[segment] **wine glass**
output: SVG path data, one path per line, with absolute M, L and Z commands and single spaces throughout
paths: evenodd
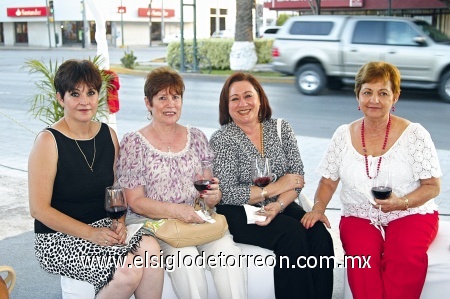
M 112 223 L 110 229 L 115 231 L 118 225 L 118 219 L 124 215 L 127 210 L 127 205 L 125 195 L 122 188 L 115 186 L 110 186 L 105 189 L 105 209 L 108 217 L 112 218 Z
M 272 176 L 269 158 L 261 158 L 257 157 L 252 164 L 252 178 L 254 185 L 255 185 L 261 188 L 261 190 L 265 187 L 271 182 Z M 255 212 L 256 215 L 260 215 L 265 216 L 266 212 L 264 206 L 264 201 L 265 199 L 262 192 L 261 193 L 262 200 L 261 203 L 261 208 Z
M 201 194 L 203 190 L 207 190 L 207 186 L 211 184 L 212 182 L 213 174 L 212 167 L 212 163 L 208 161 L 201 161 L 201 164 L 196 168 L 194 172 L 193 179 L 194 186 Z M 202 211 L 206 217 L 211 217 L 210 213 L 209 213 L 205 202 L 203 198 L 199 197 L 199 203 Z
M 382 173 L 378 173 L 378 175 L 372 179 L 372 186 L 371 191 L 374 198 L 379 199 L 385 199 L 389 198 L 392 192 L 392 178 L 391 173 L 390 171 L 386 171 Z

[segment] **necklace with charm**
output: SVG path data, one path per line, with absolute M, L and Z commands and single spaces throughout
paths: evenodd
M 93 163 L 89 163 L 85 154 L 82 150 L 78 143 L 76 139 L 74 139 L 75 142 L 77 146 L 85 160 L 88 166 L 91 171 L 92 172 L 93 172 L 93 168 L 95 160 L 96 152 L 96 148 L 95 137 L 93 138 L 94 146 L 94 152 L 92 162 Z M 73 136 L 73 133 L 67 123 L 64 117 L 64 121 L 67 127 Z
M 159 140 L 167 147 L 167 150 L 170 154 L 171 152 L 171 147 L 176 135 L 177 130 L 177 126 L 175 127 L 174 136 L 169 144 L 164 141 L 161 137 L 159 133 L 154 126 L 153 122 L 151 126 L 155 132 Z

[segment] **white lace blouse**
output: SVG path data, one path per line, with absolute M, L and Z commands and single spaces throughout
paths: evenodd
M 373 181 L 366 175 L 365 162 L 364 156 L 357 152 L 351 141 L 349 125 L 342 125 L 335 131 L 328 149 L 317 170 L 323 177 L 335 180 L 340 179 L 342 186 L 340 196 L 342 204 L 342 216 L 353 216 L 371 220 L 378 219 L 380 225 L 386 225 L 391 221 L 412 214 L 419 214 L 434 213 L 438 208 L 433 199 L 431 199 L 419 207 L 410 208 L 405 211 L 401 210 L 385 213 L 373 208 L 369 201 L 372 197 L 370 190 Z M 428 131 L 418 123 L 411 123 L 394 144 L 382 157 L 379 173 L 382 177 L 389 170 L 392 176 L 393 192 L 398 196 L 404 196 L 421 186 L 419 180 L 434 177 L 438 178 L 442 175 L 435 147 Z M 372 170 L 371 177 L 376 171 L 376 166 L 379 157 L 368 156 L 369 169 Z

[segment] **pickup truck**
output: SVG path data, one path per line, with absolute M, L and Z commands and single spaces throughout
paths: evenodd
M 340 89 L 346 84 L 353 84 L 355 75 L 363 64 L 369 61 L 384 61 L 392 63 L 400 69 L 402 79 L 401 86 L 407 88 L 437 89 L 440 97 L 445 101 L 450 103 L 450 40 L 447 36 L 425 21 L 411 18 L 368 16 L 313 15 L 293 17 L 289 18 L 279 30 L 272 47 L 273 66 L 276 71 L 290 75 L 295 75 L 297 88 L 301 93 L 309 95 L 317 95 L 327 87 L 331 89 Z

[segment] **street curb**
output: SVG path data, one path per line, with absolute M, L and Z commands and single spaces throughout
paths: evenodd
M 255 78 L 257 78 L 260 83 L 267 83 L 288 84 L 294 84 L 296 78 L 292 77 L 281 77 L 261 76 L 254 74 Z M 146 77 L 145 76 L 150 72 L 148 71 L 130 69 L 123 67 L 119 65 L 110 65 L 110 69 L 118 74 L 121 74 Z M 181 73 L 182 78 L 198 78 L 209 79 L 214 78 L 226 80 L 230 76 L 226 75 L 203 74 L 195 73 Z M 159 65 L 154 65 L 155 68 L 163 65 L 157 64 Z

